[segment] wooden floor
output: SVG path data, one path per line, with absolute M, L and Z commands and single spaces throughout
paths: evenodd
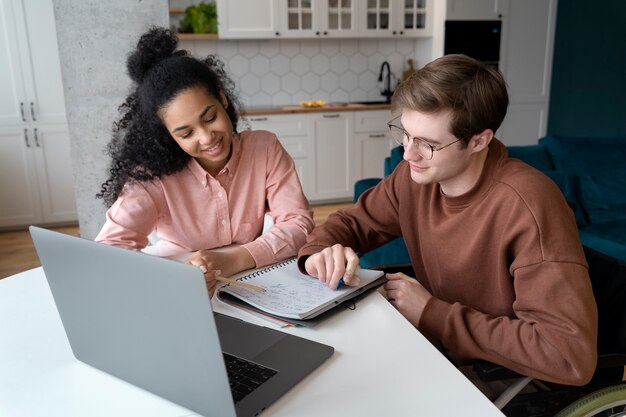
M 40 266 L 40 264 L 31 239 L 27 230 L 12 231 L 0 232 L 0 279 L 20 272 Z M 329 214 L 341 208 L 351 205 L 352 204 L 338 204 L 314 206 L 314 220 L 317 225 L 323 223 Z M 79 237 L 79 231 L 78 226 L 67 226 L 63 227 L 50 228 L 54 230 Z

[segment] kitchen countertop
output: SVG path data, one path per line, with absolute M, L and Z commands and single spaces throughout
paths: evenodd
M 244 108 L 242 112 L 245 116 L 264 115 L 272 115 L 300 113 L 338 112 L 347 111 L 387 110 L 392 106 L 388 103 L 372 102 L 374 103 L 330 103 L 323 106 L 315 107 L 305 107 L 296 105 L 275 107 L 258 107 Z

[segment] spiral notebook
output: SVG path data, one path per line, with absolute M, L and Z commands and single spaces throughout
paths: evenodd
M 259 292 L 241 286 L 229 285 L 220 288 L 217 295 L 223 300 L 228 296 L 234 297 L 252 307 L 274 316 L 300 320 L 308 320 L 370 289 L 386 282 L 382 271 L 359 269 L 357 273 L 361 280 L 360 286 L 344 286 L 337 290 L 331 290 L 317 279 L 301 273 L 297 266 L 296 257 L 252 272 L 239 277 L 235 274 L 232 278 L 264 288 L 266 292 Z

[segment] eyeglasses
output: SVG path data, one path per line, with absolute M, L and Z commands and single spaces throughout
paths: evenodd
M 429 160 L 432 159 L 435 151 L 439 151 L 461 140 L 460 138 L 450 143 L 440 147 L 437 147 L 430 144 L 423 139 L 418 137 L 411 137 L 407 131 L 402 127 L 392 123 L 400 118 L 402 116 L 398 116 L 387 123 L 392 137 L 396 143 L 406 148 L 410 140 L 416 148 L 417 152 L 425 159 Z

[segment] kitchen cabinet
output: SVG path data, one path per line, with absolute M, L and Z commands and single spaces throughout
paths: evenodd
M 408 37 L 431 36 L 432 32 L 432 2 L 435 0 L 367 0 L 361 3 L 363 8 L 359 14 L 360 18 L 359 31 L 360 35 L 366 37 Z
M 312 128 L 309 119 L 304 115 L 273 115 L 261 115 L 259 116 L 251 116 L 247 118 L 250 129 L 255 130 L 266 130 L 276 134 L 281 144 L 294 160 L 295 166 L 302 186 L 305 194 L 308 198 L 314 189 L 312 187 L 314 163 L 311 157 L 314 153 L 314 144 L 310 139 L 312 135 Z
M 355 172 L 354 181 L 365 178 L 382 178 L 384 175 L 384 158 L 389 155 L 390 151 L 397 145 L 390 135 L 387 123 L 391 118 L 391 111 L 383 110 L 378 110 L 374 111 L 363 111 L 354 113 L 354 156 Z
M 496 20 L 500 18 L 502 0 L 447 0 L 447 5 L 446 20 Z
M 77 218 L 71 167 L 67 157 L 70 151 L 69 135 L 66 127 L 59 125 L 41 125 L 33 128 L 17 126 L 7 127 L 0 129 L 0 153 L 2 160 L 0 167 L 0 192 L 3 197 L 0 206 L 0 227 L 4 227 L 48 223 L 63 223 L 76 221 Z
M 309 200 L 342 200 L 351 198 L 353 193 L 354 179 L 354 161 L 353 156 L 354 152 L 353 125 L 352 112 L 334 112 L 332 113 L 313 113 L 308 116 L 312 119 L 313 129 L 313 141 L 315 149 L 314 158 L 314 174 L 312 191 Z
M 0 0 L 0 60 L 0 194 L 2 198 L 0 205 L 0 227 L 11 227 L 32 224 L 73 222 L 77 219 L 71 169 L 69 134 L 65 117 L 64 97 L 60 69 L 52 0 Z
M 279 19 L 279 7 L 283 4 L 275 0 L 217 0 L 218 24 L 218 33 L 220 38 L 225 39 L 250 39 L 271 38 L 279 36 L 280 32 Z
M 355 38 L 364 37 L 431 36 L 432 0 L 369 0 L 365 1 L 345 0 L 217 0 L 219 20 L 219 37 L 223 39 L 312 38 Z
M 383 176 L 384 159 L 395 144 L 388 134 L 387 123 L 391 113 L 387 110 L 344 111 L 328 112 L 256 115 L 247 117 L 251 129 L 262 129 L 276 133 L 281 143 L 293 158 L 306 196 L 313 203 L 336 201 L 348 201 L 352 199 L 354 183 L 361 178 Z
M 552 74 L 552 63 L 557 7 L 557 0 L 500 0 L 502 9 L 502 33 L 500 59 L 500 68 L 508 85 L 510 102 L 506 117 L 497 135 L 508 145 L 526 145 L 536 143 L 538 138 L 546 135 L 547 127 L 550 87 Z

